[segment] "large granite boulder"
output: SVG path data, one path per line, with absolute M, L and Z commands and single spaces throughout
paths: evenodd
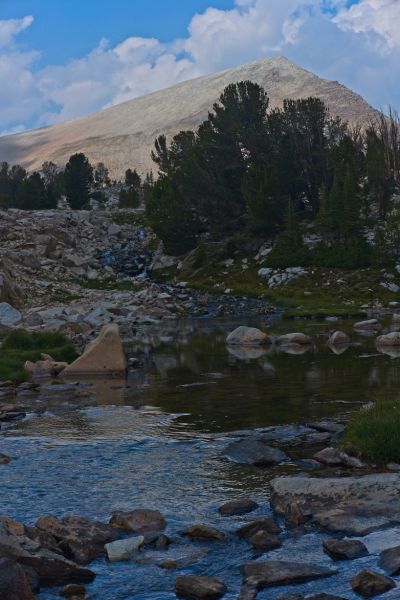
M 125 377 L 127 368 L 127 363 L 124 352 L 118 326 L 115 324 L 104 326 L 98 338 L 89 344 L 81 356 L 77 359 L 62 372 L 62 377 L 91 376 L 104 376 Z
M 257 346 L 264 345 L 269 343 L 269 339 L 267 334 L 256 328 L 248 327 L 244 326 L 240 326 L 228 335 L 226 341 L 227 345 L 234 346 Z
M 288 504 L 297 503 L 301 509 L 311 514 L 311 518 L 315 524 L 330 531 L 349 535 L 362 536 L 391 524 L 400 524 L 400 506 L 398 500 L 400 492 L 400 475 L 396 473 L 384 473 L 356 477 L 334 478 L 315 478 L 281 477 L 274 479 L 271 483 L 272 492 L 271 497 L 271 502 L 274 509 L 278 514 L 284 515 Z

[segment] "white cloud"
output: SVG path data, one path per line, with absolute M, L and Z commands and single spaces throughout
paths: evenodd
M 87 56 L 62 64 L 39 69 L 36 65 L 38 54 L 19 46 L 15 40 L 32 22 L 32 18 L 0 21 L 0 130 L 18 130 L 24 126 L 42 126 L 83 115 L 196 76 L 275 54 L 285 55 L 295 62 L 326 77 L 339 80 L 356 90 L 378 107 L 390 103 L 400 106 L 400 92 L 397 81 L 398 65 L 400 61 L 400 0 L 361 0 L 349 7 L 347 0 L 236 0 L 234 9 L 228 10 L 208 9 L 192 18 L 186 38 L 166 45 L 153 38 L 129 37 L 112 48 L 105 39 Z

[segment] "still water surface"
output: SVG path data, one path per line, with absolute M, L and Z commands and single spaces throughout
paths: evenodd
M 168 534 L 178 539 L 166 553 L 145 552 L 142 563 L 129 562 L 111 565 L 102 560 L 91 565 L 97 574 L 96 582 L 87 588 L 91 600 L 165 600 L 175 598 L 173 587 L 177 572 L 217 575 L 229 586 L 228 600 L 237 597 L 241 579 L 240 565 L 253 557 L 248 545 L 241 541 L 207 544 L 182 541 L 178 534 L 188 525 L 198 522 L 213 525 L 229 533 L 248 520 L 270 514 L 268 499 L 268 480 L 283 471 L 276 469 L 260 469 L 235 465 L 222 456 L 224 448 L 235 437 L 277 425 L 305 423 L 332 417 L 341 419 L 367 402 L 386 397 L 397 399 L 400 381 L 399 358 L 378 353 L 372 339 L 352 334 L 355 345 L 342 354 L 334 354 L 325 344 L 331 329 L 348 327 L 347 323 L 304 323 L 287 326 L 312 333 L 316 340 L 316 347 L 302 354 L 253 350 L 228 350 L 224 342 L 227 331 L 237 324 L 231 321 L 182 323 L 165 333 L 163 342 L 150 350 L 146 345 L 130 348 L 132 354 L 140 356 L 143 365 L 132 373 L 127 384 L 117 381 L 97 382 L 82 389 L 84 393 L 76 400 L 62 385 L 47 388 L 48 405 L 46 413 L 17 424 L 1 438 L 1 451 L 15 458 L 10 465 L 0 469 L 0 512 L 33 525 L 42 515 L 73 513 L 107 521 L 112 510 L 144 507 L 160 509 L 168 521 Z M 260 592 L 260 599 L 277 599 L 284 593 L 327 591 L 352 599 L 348 581 L 350 576 L 366 565 L 375 566 L 377 557 L 373 556 L 339 568 L 341 573 L 326 581 Z M 296 538 L 286 537 L 283 548 L 268 554 L 273 558 L 312 560 L 329 565 L 333 564 L 321 551 L 320 534 L 312 534 Z M 221 518 L 216 510 L 222 503 L 244 495 L 252 497 L 260 503 L 259 510 L 245 517 Z M 185 558 L 192 565 L 173 571 L 160 570 L 153 562 L 166 558 Z M 376 552 L 389 543 L 387 532 L 383 539 L 376 534 L 367 538 L 371 551 Z M 58 597 L 58 590 L 44 590 L 39 600 L 53 600 Z M 273 329 L 287 327 L 280 322 Z

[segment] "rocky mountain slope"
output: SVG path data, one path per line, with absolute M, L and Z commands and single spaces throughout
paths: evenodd
M 52 160 L 60 165 L 65 163 L 71 154 L 78 151 L 84 152 L 93 163 L 104 162 L 110 169 L 112 176 L 120 177 L 128 167 L 135 168 L 144 173 L 154 167 L 150 155 L 156 136 L 163 133 L 171 136 L 183 129 L 192 129 L 200 124 L 225 87 L 229 84 L 243 80 L 252 80 L 263 86 L 269 94 L 272 107 L 279 106 L 285 98 L 319 97 L 327 104 L 331 112 L 354 125 L 365 123 L 376 112 L 361 97 L 338 82 L 325 80 L 283 58 L 268 58 L 242 66 L 182 83 L 161 91 L 132 100 L 94 114 L 47 128 L 0 138 L 0 161 L 6 160 L 10 163 L 19 163 L 31 170 L 38 169 L 45 160 Z

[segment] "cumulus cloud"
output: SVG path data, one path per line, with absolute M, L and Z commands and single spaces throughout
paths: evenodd
M 18 130 L 25 126 L 43 126 L 98 110 L 194 77 L 272 55 L 285 55 L 295 62 L 326 77 L 339 80 L 362 94 L 372 103 L 380 107 L 388 103 L 400 106 L 400 94 L 396 75 L 400 58 L 400 30 L 396 26 L 400 21 L 400 0 L 359 0 L 351 5 L 345 0 L 236 0 L 232 10 L 208 9 L 192 18 L 186 38 L 165 44 L 154 38 L 129 37 L 112 48 L 105 39 L 86 56 L 61 65 L 37 68 L 38 53 L 19 46 L 16 39 L 32 22 L 33 18 L 0 21 L 0 130 Z

